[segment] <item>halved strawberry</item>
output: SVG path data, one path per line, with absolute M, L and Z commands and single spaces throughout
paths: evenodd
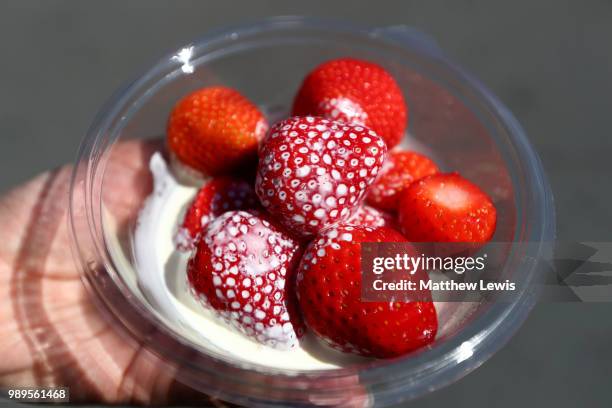
M 210 222 L 206 231 L 198 242 L 195 253 L 189 261 L 187 273 L 190 286 L 195 296 L 208 306 L 212 307 L 228 324 L 257 341 L 274 348 L 287 349 L 295 346 L 303 331 L 303 325 L 296 307 L 294 292 L 294 267 L 299 257 L 300 249 L 297 242 L 292 239 L 262 216 L 243 211 L 231 211 L 223 214 Z
M 366 302 L 361 300 L 361 242 L 401 242 L 406 240 L 400 233 L 388 228 L 374 228 L 343 225 L 324 231 L 312 241 L 306 250 L 298 267 L 297 280 L 297 290 L 299 303 L 306 324 L 313 332 L 334 348 L 344 351 L 380 358 L 396 357 L 427 345 L 434 340 L 437 330 L 437 317 L 434 304 L 429 301 L 397 302 Z M 421 294 L 431 300 L 429 290 Z
M 218 86 L 198 90 L 186 96 L 177 103 L 170 116 L 167 127 L 167 141 L 170 151 L 181 163 L 206 175 L 218 175 L 228 173 L 247 163 L 254 163 L 257 153 L 258 143 L 263 137 L 269 126 L 259 108 L 238 92 L 230 88 Z
M 399 150 L 390 152 L 384 164 L 378 179 L 369 189 L 365 200 L 371 205 L 384 210 L 396 210 L 399 202 L 400 193 L 412 183 L 426 176 L 438 173 L 438 168 L 434 162 L 426 156 L 416 152 Z
M 255 194 L 252 188 L 246 181 L 228 176 L 223 176 L 208 180 L 200 189 L 186 211 L 184 218 L 175 236 L 175 243 L 178 249 L 184 251 L 193 249 L 193 245 L 203 230 L 211 220 L 227 211 L 234 210 L 247 210 L 254 209 L 259 207 L 259 203 Z
M 291 118 L 274 125 L 264 140 L 260 149 L 255 189 L 262 205 L 288 229 L 303 237 L 311 236 L 323 229 L 347 219 L 364 198 L 368 186 L 374 181 L 385 158 L 386 147 L 382 139 L 374 132 L 362 126 L 342 123 L 314 117 Z
M 496 225 L 496 209 L 488 195 L 475 185 L 456 173 L 438 174 L 426 177 L 410 185 L 402 194 L 398 211 L 401 230 L 405 237 L 412 242 L 440 242 L 483 243 L 491 239 L 495 231 Z
M 298 92 L 293 105 L 292 114 L 298 116 L 310 115 L 323 116 L 329 119 L 364 125 L 371 129 L 383 138 L 389 148 L 397 145 L 404 135 L 407 124 L 407 107 L 401 90 L 395 80 L 385 69 L 378 65 L 370 62 L 351 58 L 340 58 L 323 63 L 310 72 L 304 80 Z

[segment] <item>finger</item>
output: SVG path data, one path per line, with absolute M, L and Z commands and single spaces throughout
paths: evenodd
M 150 157 L 156 152 L 163 150 L 163 141 L 155 139 L 146 141 L 130 140 L 115 145 L 112 149 L 105 168 L 102 189 L 102 204 L 108 210 L 113 222 L 120 224 L 132 221 L 142 207 L 143 202 L 152 190 L 152 178 L 149 168 Z

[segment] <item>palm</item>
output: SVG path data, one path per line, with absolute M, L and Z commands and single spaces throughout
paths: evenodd
M 0 339 L 0 385 L 13 386 L 69 386 L 71 401 L 99 401 L 114 402 L 161 403 L 176 395 L 186 396 L 186 388 L 175 382 L 172 369 L 161 365 L 159 360 L 136 344 L 119 335 L 98 312 L 81 282 L 71 254 L 67 221 L 69 168 L 65 167 L 55 171 L 45 173 L 0 197 L 0 225 L 2 229 L 0 244 L 0 324 L 4 331 Z M 117 207 L 114 213 L 126 218 L 134 215 L 143 195 L 148 193 L 150 186 L 145 168 L 155 145 L 129 142 L 118 146 L 108 167 L 108 180 L 114 180 L 108 188 L 110 205 Z

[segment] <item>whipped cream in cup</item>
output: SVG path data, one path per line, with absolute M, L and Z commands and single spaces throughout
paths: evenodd
M 190 254 L 176 250 L 174 238 L 186 207 L 196 194 L 197 188 L 186 185 L 179 182 L 160 153 L 156 153 L 151 157 L 150 166 L 154 182 L 154 190 L 145 203 L 140 213 L 134 236 L 134 253 L 138 283 L 144 294 L 157 309 L 169 320 L 177 323 L 182 334 L 205 347 L 213 347 L 230 358 L 235 358 L 268 367 L 304 370 L 323 370 L 352 364 L 365 360 L 358 356 L 336 351 L 319 342 L 311 333 L 300 339 L 298 346 L 288 350 L 279 350 L 260 344 L 235 330 L 217 316 L 213 310 L 204 306 L 194 298 L 189 289 L 186 276 L 186 265 Z

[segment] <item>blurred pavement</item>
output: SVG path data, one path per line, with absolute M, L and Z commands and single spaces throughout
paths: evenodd
M 612 190 L 609 185 L 612 167 L 612 2 L 603 0 L 575 1 L 416 1 L 188 1 L 106 1 L 4 0 L 0 7 L 0 192 L 48 168 L 74 160 L 77 146 L 98 108 L 120 84 L 143 70 L 165 52 L 222 25 L 273 15 L 303 14 L 339 18 L 376 25 L 409 24 L 432 35 L 449 54 L 493 90 L 518 117 L 543 161 L 556 196 L 559 240 L 610 241 Z M 450 386 L 414 402 L 414 407 L 581 407 L 612 407 L 612 352 L 612 304 L 540 304 L 510 343 L 473 373 Z

